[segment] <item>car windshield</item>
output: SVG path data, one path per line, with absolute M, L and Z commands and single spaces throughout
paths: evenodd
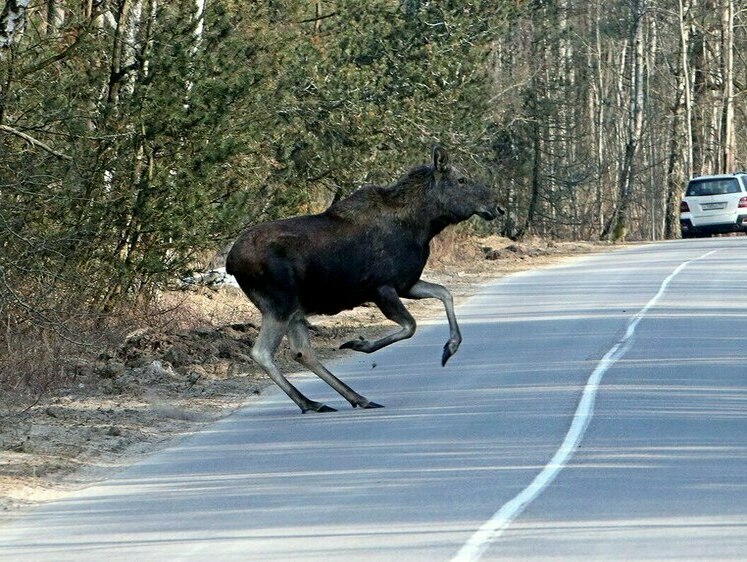
M 741 191 L 739 183 L 736 178 L 723 178 L 719 179 L 691 180 L 687 189 L 686 196 L 698 196 L 719 195 L 731 193 L 738 193 Z

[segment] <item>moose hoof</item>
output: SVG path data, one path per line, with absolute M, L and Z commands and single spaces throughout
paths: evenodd
M 350 402 L 353 408 L 370 409 L 383 408 L 384 406 L 374 402 L 368 400 L 362 396 Z
M 302 410 L 303 415 L 308 412 L 324 413 L 331 412 L 336 412 L 337 410 L 324 404 L 315 403 L 308 408 Z
M 345 343 L 340 346 L 340 349 L 351 349 L 355 351 L 364 352 L 370 352 L 370 345 L 368 341 L 362 338 L 359 339 L 352 340 Z
M 373 402 L 369 402 L 367 405 L 363 406 L 363 409 L 370 409 L 383 408 L 384 406 L 380 404 Z
M 451 356 L 452 355 L 449 351 L 448 349 L 444 349 L 442 356 L 441 362 L 442 366 L 443 367 Z
M 442 357 L 442 366 L 444 366 L 450 357 L 455 354 L 459 347 L 461 343 L 461 337 L 453 337 L 448 340 L 444 347 Z

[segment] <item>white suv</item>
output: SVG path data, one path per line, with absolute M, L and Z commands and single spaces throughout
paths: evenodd
M 717 233 L 740 232 L 747 232 L 747 173 L 743 172 L 732 174 L 703 176 L 692 178 L 688 183 L 687 189 L 680 205 L 680 221 L 682 237 L 687 238 L 706 236 Z

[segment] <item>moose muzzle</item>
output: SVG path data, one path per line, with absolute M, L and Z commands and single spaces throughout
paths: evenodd
M 493 220 L 499 216 L 503 216 L 505 214 L 505 210 L 501 206 L 496 204 L 493 208 L 484 207 L 477 210 L 476 214 L 485 220 L 489 221 Z

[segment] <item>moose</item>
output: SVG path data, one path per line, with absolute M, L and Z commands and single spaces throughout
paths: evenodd
M 250 355 L 269 376 L 300 408 L 302 412 L 333 412 L 334 408 L 309 399 L 290 383 L 272 359 L 285 334 L 295 360 L 326 382 L 354 407 L 377 408 L 383 407 L 357 393 L 323 366 L 312 349 L 306 317 L 313 314 L 331 315 L 368 303 L 374 303 L 388 319 L 399 325 L 400 329 L 375 341 L 360 338 L 346 342 L 339 348 L 369 353 L 414 335 L 417 323 L 400 299 L 437 298 L 444 304 L 450 333 L 441 358 L 442 367 L 459 348 L 462 338 L 455 315 L 452 296 L 446 287 L 419 279 L 428 259 L 430 240 L 445 228 L 476 215 L 489 221 L 504 213 L 490 188 L 472 180 L 450 164 L 447 151 L 435 145 L 430 164 L 414 167 L 389 186 L 363 185 L 346 198 L 338 200 L 321 213 L 265 222 L 250 227 L 239 236 L 227 256 L 226 268 L 261 314 L 261 327 Z

